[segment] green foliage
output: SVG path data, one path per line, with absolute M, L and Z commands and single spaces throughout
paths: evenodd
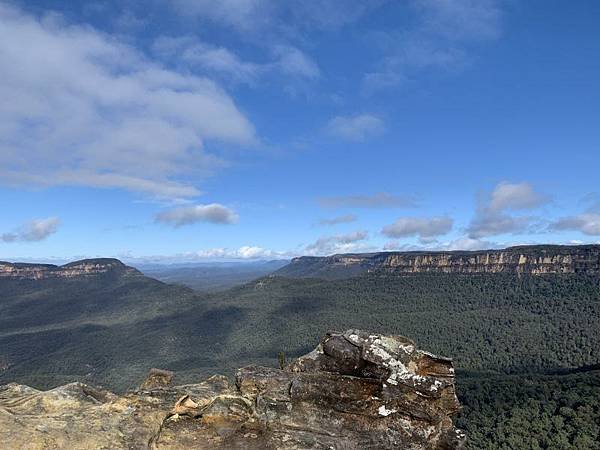
M 600 449 L 600 370 L 595 370 L 576 374 L 560 375 L 499 376 L 476 374 L 459 374 L 457 386 L 463 409 L 457 420 L 457 425 L 465 430 L 469 438 L 469 448 L 480 450 L 547 449 L 560 450 L 589 450 Z
M 215 373 L 233 374 L 236 368 L 249 364 L 277 366 L 280 350 L 292 358 L 312 350 L 325 331 L 361 328 L 404 335 L 416 341 L 420 347 L 454 359 L 458 372 L 458 391 L 465 408 L 458 421 L 471 438 L 471 448 L 593 448 L 598 438 L 598 376 L 591 372 L 568 375 L 548 375 L 552 371 L 600 363 L 600 278 L 582 275 L 546 275 L 542 276 L 429 274 L 403 276 L 370 274 L 346 280 L 291 279 L 267 277 L 224 292 L 201 294 L 143 277 L 91 277 L 86 279 L 19 282 L 0 281 L 0 363 L 0 383 L 15 381 L 46 389 L 75 379 L 121 391 L 137 385 L 152 366 L 176 371 L 179 383 L 193 382 Z

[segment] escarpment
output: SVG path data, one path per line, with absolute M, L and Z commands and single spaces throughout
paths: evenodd
M 365 273 L 407 274 L 428 273 L 453 273 L 464 274 L 493 273 L 542 275 L 547 274 L 581 274 L 596 275 L 600 274 L 600 245 L 562 246 L 558 245 L 513 246 L 502 250 L 386 252 L 363 254 L 343 254 L 324 257 L 301 257 L 293 259 L 290 264 L 275 272 L 275 275 L 296 278 L 313 277 L 330 279 L 351 277 Z
M 452 416 L 460 409 L 454 387 L 454 372 L 451 360 L 417 349 L 413 342 L 400 336 L 387 336 L 354 330 L 341 333 L 327 333 L 315 350 L 280 369 L 252 366 L 239 369 L 234 385 L 223 376 L 215 376 L 196 384 L 172 386 L 173 373 L 154 369 L 139 389 L 121 396 L 99 389 L 76 383 L 43 392 L 16 383 L 0 387 L 0 441 L 12 448 L 46 449 L 56 448 L 253 449 L 452 449 L 462 447 L 466 436 L 453 426 Z
M 118 273 L 121 275 L 142 275 L 137 269 L 127 266 L 117 259 L 107 258 L 100 259 L 90 259 L 78 261 L 60 266 L 48 264 L 36 264 L 18 263 L 0 262 L 0 278 L 9 279 L 21 279 L 36 280 L 52 278 L 70 278 L 111 273 Z

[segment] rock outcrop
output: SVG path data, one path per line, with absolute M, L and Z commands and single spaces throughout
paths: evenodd
M 21 279 L 38 280 L 50 278 L 71 278 L 111 273 L 118 273 L 122 275 L 142 275 L 137 269 L 127 266 L 117 259 L 107 258 L 100 259 L 90 259 L 78 261 L 59 266 L 48 264 L 35 264 L 0 262 L 0 279 Z
M 429 273 L 458 273 L 462 274 L 495 273 L 530 274 L 534 275 L 576 273 L 595 275 L 600 274 L 600 245 L 563 246 L 555 245 L 537 245 L 512 247 L 501 250 L 425 252 L 420 251 L 410 252 L 387 252 L 364 254 L 343 254 L 324 257 L 304 257 L 294 258 L 291 263 L 275 272 L 275 275 L 296 278 L 312 277 L 329 279 L 346 278 L 369 272 L 373 273 L 402 274 Z
M 451 449 L 463 447 L 465 436 L 453 427 L 452 416 L 460 409 L 454 388 L 454 372 L 451 361 L 417 349 L 414 343 L 403 337 L 372 334 L 356 330 L 343 333 L 328 333 L 315 350 L 281 369 L 253 366 L 240 369 L 233 385 L 225 377 L 215 376 L 197 384 L 171 387 L 172 373 L 154 369 L 139 389 L 121 396 L 99 389 L 75 383 L 44 392 L 14 383 L 0 387 L 0 441 L 8 448 L 39 449 L 61 448 L 80 449 L 188 449 Z

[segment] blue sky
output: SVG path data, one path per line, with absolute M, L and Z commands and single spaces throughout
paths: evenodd
M 436 0 L 376 1 L 175 0 L 66 2 L 68 1 L 0 1 L 0 260 L 66 260 L 80 257 L 115 256 L 131 261 L 190 261 L 269 258 L 361 251 L 431 249 L 480 249 L 527 243 L 594 243 L 600 241 L 600 13 L 600 3 L 593 1 Z

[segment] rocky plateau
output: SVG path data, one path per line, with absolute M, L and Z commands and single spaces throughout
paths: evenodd
M 481 273 L 499 273 L 523 275 L 564 274 L 582 274 L 595 275 L 600 274 L 600 245 L 562 246 L 558 245 L 513 246 L 502 250 L 460 251 L 436 251 L 386 252 L 359 254 L 342 254 L 323 257 L 309 257 L 305 256 L 292 259 L 291 263 L 275 272 L 275 275 L 296 278 L 310 277 L 331 279 L 353 277 L 364 273 L 403 274 L 430 273 L 476 274 Z
M 72 262 L 61 266 L 49 264 L 36 264 L 0 262 L 0 279 L 19 279 L 38 280 L 52 278 L 69 278 L 110 273 L 118 273 L 122 275 L 142 275 L 137 269 L 127 266 L 117 259 L 107 258 L 100 259 L 90 259 Z

